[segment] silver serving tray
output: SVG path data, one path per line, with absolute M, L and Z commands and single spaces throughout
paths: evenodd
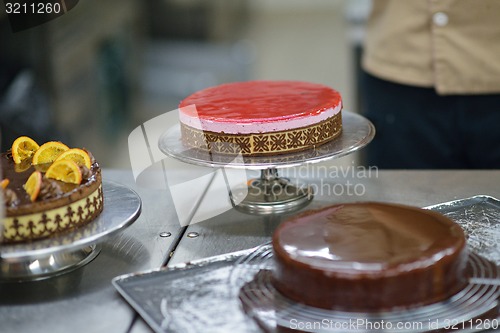
M 35 280 L 49 277 L 75 269 L 91 261 L 99 252 L 100 248 L 98 244 L 107 237 L 125 228 L 134 222 L 140 214 L 142 202 L 140 198 L 136 192 L 125 186 L 114 182 L 103 181 L 104 208 L 101 214 L 91 223 L 61 235 L 27 243 L 11 244 L 0 245 L 0 280 Z
M 452 218 L 463 227 L 467 235 L 470 248 L 474 251 L 471 261 L 479 278 L 475 281 L 471 280 L 471 284 L 467 291 L 448 301 L 410 311 L 393 313 L 367 314 L 344 313 L 311 308 L 285 300 L 278 295 L 278 302 L 267 277 L 256 277 L 257 272 L 272 268 L 272 253 L 268 244 L 258 248 L 210 258 L 162 269 L 120 276 L 113 279 L 112 283 L 118 291 L 156 332 L 275 332 L 278 323 L 291 319 L 306 320 L 321 318 L 333 320 L 348 320 L 356 318 L 368 318 L 373 323 L 379 323 L 383 320 L 402 320 L 409 322 L 420 320 L 425 316 L 425 321 L 439 320 L 441 328 L 445 323 L 442 318 L 460 321 L 475 318 L 489 309 L 495 309 L 498 304 L 498 297 L 500 285 L 498 266 L 500 262 L 500 253 L 497 241 L 500 228 L 500 200 L 487 196 L 477 196 L 469 198 L 435 205 L 426 208 L 438 211 Z M 485 327 L 474 321 L 473 324 L 460 327 L 462 332 L 476 332 Z M 315 329 L 303 329 L 312 332 L 344 332 L 328 325 Z M 400 332 L 428 332 L 428 325 L 421 328 L 407 329 Z M 349 330 L 353 332 L 372 332 L 369 330 Z M 247 313 L 243 310 L 242 303 L 247 309 Z

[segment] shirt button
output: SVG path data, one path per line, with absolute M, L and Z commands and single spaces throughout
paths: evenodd
M 447 25 L 449 20 L 448 16 L 446 13 L 440 12 L 438 12 L 433 15 L 433 21 L 436 26 L 438 26 L 442 27 Z

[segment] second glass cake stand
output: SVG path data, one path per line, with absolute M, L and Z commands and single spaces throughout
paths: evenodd
M 184 162 L 200 166 L 219 168 L 229 168 L 253 170 L 261 170 L 260 178 L 250 180 L 241 190 L 229 190 L 229 196 L 234 207 L 239 210 L 247 213 L 263 215 L 287 212 L 302 208 L 312 200 L 314 194 L 309 186 L 299 184 L 278 175 L 278 169 L 301 166 L 307 163 L 316 163 L 342 157 L 352 153 L 366 146 L 373 138 L 375 134 L 375 128 L 369 120 L 360 115 L 349 112 L 343 111 L 342 116 L 342 132 L 338 138 L 326 144 L 300 152 L 270 156 L 247 157 L 239 155 L 214 154 L 200 149 L 189 149 L 182 143 L 180 130 L 180 126 L 173 126 L 160 136 L 158 144 L 160 150 L 167 155 Z
M 94 221 L 74 230 L 47 238 L 25 243 L 0 244 L 0 282 L 11 281 L 30 281 L 44 279 L 68 272 L 83 266 L 91 261 L 100 253 L 100 243 L 110 236 L 124 229 L 133 223 L 140 215 L 142 204 L 141 200 L 137 193 L 124 185 L 108 181 L 103 181 L 103 194 L 105 203 L 103 211 Z

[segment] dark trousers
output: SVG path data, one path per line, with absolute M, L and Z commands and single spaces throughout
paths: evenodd
M 375 124 L 376 134 L 374 139 L 366 148 L 366 164 L 381 168 L 402 169 L 495 169 L 500 168 L 500 94 L 478 95 L 462 95 L 440 96 L 432 88 L 421 88 L 398 84 L 379 79 L 366 73 L 361 73 L 362 113 Z

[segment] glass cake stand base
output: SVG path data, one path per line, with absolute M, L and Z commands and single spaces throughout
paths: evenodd
M 43 255 L 35 258 L 20 260 L 0 260 L 0 270 L 2 273 L 2 280 L 32 281 L 44 279 L 69 272 L 85 265 L 97 257 L 101 249 L 99 245 L 94 244 L 83 248 L 72 251 Z
M 247 182 L 248 189 L 244 184 L 241 190 L 230 191 L 229 195 L 234 208 L 247 213 L 262 215 L 287 212 L 302 208 L 312 200 L 313 194 L 309 187 L 291 183 L 288 179 L 279 177 L 277 173 L 277 168 L 287 168 L 300 166 L 307 163 L 316 163 L 342 157 L 352 153 L 367 145 L 373 138 L 375 134 L 375 128 L 369 120 L 358 114 L 342 111 L 342 132 L 336 139 L 316 147 L 298 152 L 277 155 L 261 156 L 243 156 L 236 154 L 216 154 L 205 150 L 186 147 L 182 141 L 180 130 L 180 126 L 173 126 L 165 131 L 158 139 L 158 148 L 165 154 L 183 162 L 205 167 L 261 170 L 261 177 Z
M 133 223 L 140 215 L 142 204 L 141 199 L 135 191 L 123 185 L 108 181 L 103 181 L 103 193 L 105 205 L 100 215 L 92 222 L 68 232 L 32 242 L 8 244 L 0 244 L 0 282 L 9 281 L 30 281 L 43 279 L 69 272 L 85 265 L 93 260 L 99 253 L 101 248 L 100 243 L 110 236 L 124 229 Z
M 276 168 L 261 170 L 261 177 L 249 180 L 247 189 L 237 189 L 229 192 L 231 202 L 234 208 L 242 212 L 250 214 L 263 215 L 274 214 L 294 211 L 303 208 L 313 199 L 313 191 L 308 185 L 294 184 L 288 179 L 280 177 Z

